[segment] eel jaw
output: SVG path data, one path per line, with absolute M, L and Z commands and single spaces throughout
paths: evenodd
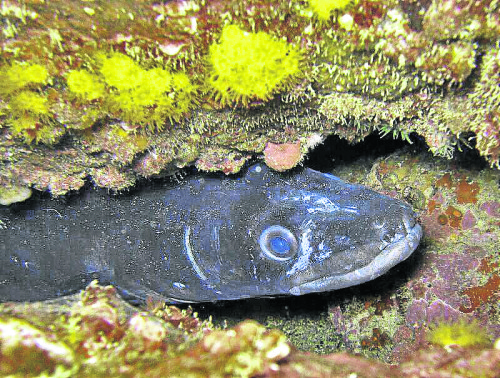
M 408 222 L 404 221 L 407 232 L 406 236 L 399 239 L 388 245 L 367 265 L 354 271 L 341 275 L 325 277 L 302 284 L 291 288 L 288 292 L 293 295 L 302 295 L 308 293 L 335 290 L 360 284 L 374 279 L 380 276 L 396 265 L 409 257 L 417 247 L 422 236 L 422 229 L 420 225 L 416 223 L 413 227 L 410 227 Z

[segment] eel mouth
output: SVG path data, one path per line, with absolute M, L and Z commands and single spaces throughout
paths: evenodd
M 396 265 L 408 258 L 414 251 L 417 247 L 422 236 L 422 228 L 417 222 L 411 227 L 409 222 L 405 219 L 403 223 L 408 233 L 396 240 L 391 241 L 391 243 L 386 245 L 381 251 L 369 264 L 354 271 L 344 274 L 324 277 L 295 286 L 290 289 L 289 293 L 293 295 L 301 295 L 314 292 L 318 292 L 341 289 L 347 287 L 354 286 L 374 279 L 380 276 Z

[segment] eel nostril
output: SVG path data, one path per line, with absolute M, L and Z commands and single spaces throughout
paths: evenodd
M 407 233 L 409 233 L 416 223 L 415 214 L 416 213 L 413 212 L 409 213 L 405 213 L 402 220 Z
M 390 233 L 388 232 L 386 232 L 382 235 L 381 240 L 384 242 L 389 244 L 390 242 L 391 244 L 392 238 L 392 237 Z

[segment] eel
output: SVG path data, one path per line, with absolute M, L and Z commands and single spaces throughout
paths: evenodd
M 263 296 L 296 295 L 344 288 L 372 280 L 407 258 L 418 246 L 422 233 L 415 214 L 407 203 L 381 194 L 360 185 L 347 183 L 332 175 L 305 168 L 286 173 L 276 173 L 260 162 L 248 167 L 243 174 L 223 177 L 196 173 L 176 183 L 164 183 L 153 185 L 133 193 L 113 195 L 91 187 L 65 201 L 43 197 L 23 203 L 0 207 L 0 219 L 4 220 L 0 233 L 0 301 L 39 301 L 76 293 L 96 278 L 101 284 L 113 284 L 126 299 L 141 301 L 148 297 L 158 298 L 172 303 L 229 300 Z

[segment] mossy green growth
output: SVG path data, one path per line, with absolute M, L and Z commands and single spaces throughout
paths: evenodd
M 189 111 L 195 102 L 196 88 L 185 73 L 172 73 L 165 69 L 160 67 L 145 69 L 128 56 L 120 53 L 112 53 L 112 54 L 99 57 L 99 67 L 98 74 L 93 74 L 85 70 L 71 71 L 67 77 L 68 90 L 83 100 L 90 101 L 99 98 L 103 99 L 104 107 L 113 115 L 126 122 L 143 127 L 151 131 L 162 129 L 166 120 L 177 120 Z
M 246 104 L 251 100 L 267 100 L 286 86 L 291 84 L 293 78 L 300 74 L 300 64 L 301 54 L 298 49 L 284 41 L 276 39 L 264 32 L 253 33 L 247 32 L 234 25 L 227 25 L 222 31 L 219 43 L 214 43 L 210 46 L 208 59 L 210 66 L 210 72 L 208 80 L 208 84 L 214 92 L 217 100 L 224 104 L 239 102 Z
M 329 20 L 331 16 L 334 11 L 341 10 L 347 7 L 353 0 L 309 0 L 309 5 L 312 10 L 319 20 L 325 21 Z
M 389 59 L 381 54 L 375 52 L 368 56 L 362 47 L 362 49 L 348 42 L 348 32 L 337 32 L 330 37 L 326 37 L 322 43 L 322 51 L 319 60 L 320 85 L 324 90 L 350 93 L 354 92 L 384 100 L 392 100 L 397 99 L 420 88 L 424 85 L 424 81 L 420 79 L 418 71 L 403 67 L 399 68 L 393 65 Z
M 484 329 L 475 322 L 469 323 L 463 321 L 453 323 L 441 323 L 432 328 L 427 338 L 429 342 L 445 347 L 452 345 L 457 345 L 463 347 L 469 347 L 490 345 L 491 343 L 489 338 Z
M 44 65 L 16 62 L 11 65 L 4 66 L 0 70 L 0 80 L 2 84 L 0 87 L 0 96 L 6 96 L 31 84 L 46 84 L 48 80 L 48 72 Z

